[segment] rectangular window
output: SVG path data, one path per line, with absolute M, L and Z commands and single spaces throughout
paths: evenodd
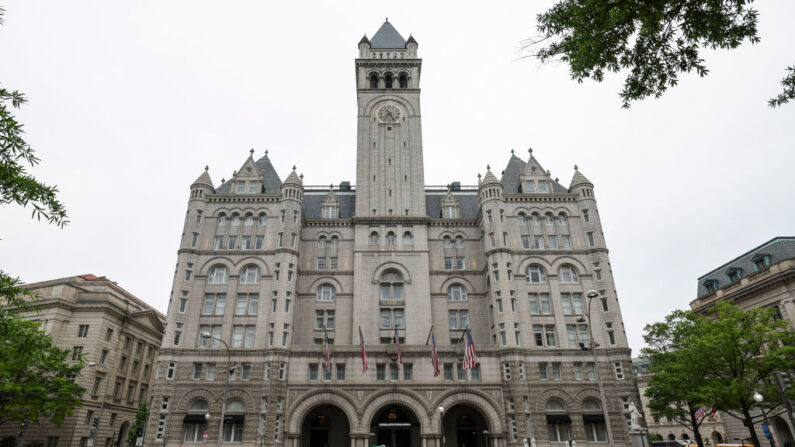
M 590 222 L 589 210 L 587 209 L 583 209 L 582 212 L 584 222 Z
M 216 236 L 214 242 L 214 249 L 219 250 L 223 249 L 224 245 L 224 237 L 222 236 Z
M 584 380 L 583 365 L 581 362 L 575 362 L 574 364 L 574 368 L 575 380 Z
M 543 236 L 534 236 L 534 246 L 536 249 L 543 250 L 545 247 L 544 240 Z
M 170 380 L 174 378 L 174 377 L 176 362 L 171 361 L 173 362 L 169 362 L 167 371 L 167 375 L 166 378 Z
M 110 341 L 112 337 L 113 333 L 113 329 L 109 328 L 106 330 L 105 341 Z
M 236 183 L 236 187 L 235 192 L 237 194 L 243 194 L 245 191 L 245 181 L 240 181 Z
M 318 364 L 316 363 L 310 363 L 309 366 L 309 380 L 312 381 L 317 381 L 318 379 Z
M 382 381 L 386 380 L 386 365 L 384 364 L 377 364 L 376 367 L 376 375 L 377 380 Z
M 538 183 L 538 192 L 541 193 L 547 193 L 548 191 L 548 185 L 546 180 L 539 180 Z
M 229 236 L 227 242 L 227 249 L 232 250 L 236 248 L 237 244 L 237 236 Z
M 255 194 L 257 193 L 257 189 L 258 183 L 257 181 L 249 181 L 248 184 L 248 193 L 251 194 Z
M 588 380 L 596 380 L 596 373 L 595 364 L 592 362 L 588 362 L 586 365 L 587 374 L 588 376 Z
M 562 380 L 561 363 L 557 362 L 553 362 L 552 365 L 552 379 L 555 380 Z
M 279 380 L 285 380 L 286 374 L 286 363 L 280 363 L 279 376 Z
M 251 374 L 251 363 L 242 363 L 241 378 L 241 380 L 246 381 L 250 380 Z
M 489 233 L 489 235 L 490 247 L 492 248 L 496 247 L 496 241 L 494 235 L 494 233 Z
M 548 373 L 547 364 L 546 362 L 542 362 L 538 364 L 539 368 L 539 379 L 542 380 L 547 380 L 548 378 Z
M 196 248 L 197 246 L 198 241 L 199 233 L 192 233 L 191 246 L 192 248 Z
M 453 258 L 451 257 L 445 257 L 444 260 L 445 269 L 447 270 L 451 270 L 453 267 Z
M 527 235 L 522 235 L 521 238 L 522 247 L 525 249 L 529 249 L 530 247 L 530 237 Z
M 241 239 L 241 249 L 244 250 L 249 250 L 252 248 L 251 243 L 251 236 L 242 236 Z
M 587 232 L 588 242 L 590 247 L 594 247 L 595 245 L 595 241 L 593 232 Z
M 193 380 L 201 380 L 203 363 L 194 363 L 193 366 Z
M 524 362 L 519 362 L 519 371 L 521 381 L 526 379 L 525 366 Z
M 190 270 L 186 270 L 185 273 L 185 281 L 190 281 L 192 277 L 192 271 Z
M 526 180 L 525 183 L 525 193 L 536 193 L 535 182 L 534 180 Z
M 75 346 L 73 347 L 72 356 L 72 360 L 75 361 L 79 360 L 82 354 L 83 348 L 82 346 Z
M 179 307 L 179 311 L 180 313 L 184 313 L 186 310 L 188 300 L 184 298 L 181 298 L 180 301 Z
M 544 328 L 546 339 L 546 344 L 548 347 L 552 347 L 556 346 L 555 328 L 554 325 L 545 325 Z
M 103 349 L 101 353 L 100 360 L 99 364 L 105 364 L 106 359 L 109 351 Z
M 501 299 L 497 299 L 496 301 L 498 312 L 499 313 L 503 313 L 503 306 L 502 301 Z
M 390 381 L 397 381 L 399 378 L 399 369 L 397 364 L 389 364 L 389 377 Z
M 617 379 L 624 379 L 624 376 L 622 366 L 620 361 L 616 361 L 615 363 L 614 361 L 614 367 L 616 378 Z
M 214 381 L 216 373 L 216 365 L 213 363 L 208 363 L 207 366 L 206 380 L 209 381 Z
M 413 376 L 413 364 L 409 363 L 404 363 L 403 366 L 403 379 L 406 380 L 412 380 Z
M 613 330 L 612 330 L 607 331 L 607 332 L 610 345 L 616 345 L 616 339 L 615 334 Z
M 511 380 L 511 368 L 510 363 L 506 362 L 503 365 L 503 378 L 506 382 Z
M 444 380 L 453 380 L 453 367 L 451 363 L 445 363 L 444 365 L 443 363 L 443 368 Z
M 166 425 L 166 414 L 162 414 L 160 415 L 159 415 L 157 428 L 156 435 L 156 439 L 159 440 L 163 440 L 164 438 L 165 429 Z
M 253 247 L 257 250 L 262 250 L 264 245 L 264 236 L 260 235 L 256 236 L 255 237 L 255 247 Z
M 463 368 L 463 366 L 461 363 L 457 363 L 456 366 L 457 380 L 461 381 L 465 381 L 466 379 L 466 372 Z
M 479 365 L 475 365 L 475 367 L 474 367 L 469 370 L 470 374 L 471 380 L 475 381 L 479 381 L 481 380 L 480 367 Z
M 561 238 L 561 248 L 566 249 L 570 249 L 572 248 L 571 239 L 569 235 L 562 235 Z
M 336 366 L 336 379 L 337 381 L 341 381 L 345 380 L 345 364 L 343 363 L 337 363 Z
M 558 240 L 556 236 L 548 236 L 549 248 L 552 249 L 558 249 Z
M 89 325 L 79 325 L 78 335 L 76 335 L 80 338 L 84 338 L 87 337 L 88 333 Z

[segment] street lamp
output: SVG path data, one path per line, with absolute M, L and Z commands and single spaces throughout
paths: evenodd
M 437 408 L 438 412 L 439 410 L 440 418 L 440 424 L 439 424 L 441 432 L 441 436 L 442 446 L 446 446 L 445 428 L 444 427 L 443 415 L 445 410 L 444 406 L 439 405 Z
M 607 437 L 608 445 L 613 445 L 613 439 L 609 415 L 607 409 L 607 402 L 604 391 L 601 375 L 598 371 L 598 366 L 596 349 L 599 345 L 595 342 L 592 329 L 592 323 L 590 319 L 591 313 L 591 304 L 594 298 L 601 296 L 598 291 L 591 289 L 586 294 L 588 300 L 587 313 L 578 317 L 576 320 L 579 324 L 587 321 L 590 347 L 586 347 L 581 343 L 582 350 L 590 349 L 592 354 L 594 366 L 596 374 L 598 388 L 602 404 L 601 405 L 605 422 L 605 426 Z
M 767 414 L 762 406 L 763 401 L 764 399 L 761 393 L 757 390 L 755 390 L 753 396 L 754 401 L 760 406 L 760 410 L 763 416 L 763 422 L 771 436 L 770 439 L 773 445 L 778 445 L 773 438 L 773 434 L 770 428 L 770 426 L 767 418 Z
M 110 381 L 107 372 L 103 378 L 104 378 L 106 382 L 104 388 L 100 407 L 99 412 L 97 418 L 97 423 L 95 427 L 90 432 L 89 442 L 88 443 L 89 447 L 93 447 L 95 437 L 98 432 L 104 408 L 106 395 L 107 395 L 107 388 Z M 94 362 L 89 362 L 88 365 L 90 367 L 96 367 L 98 364 Z
M 213 336 L 208 332 L 202 332 L 200 336 L 204 339 L 210 339 L 217 340 L 225 346 L 228 358 L 228 366 L 224 391 L 222 401 L 222 406 L 219 430 L 218 439 L 217 443 L 219 447 L 222 445 L 225 414 L 225 410 L 226 400 L 228 392 L 230 380 L 230 377 L 233 371 L 231 360 L 231 352 L 228 344 L 221 339 Z M 209 421 L 209 412 L 205 416 Z

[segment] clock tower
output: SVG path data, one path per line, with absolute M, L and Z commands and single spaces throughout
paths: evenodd
M 418 44 L 411 35 L 406 41 L 387 20 L 369 41 L 365 35 L 359 43 L 359 57 L 356 61 L 356 72 L 358 116 L 356 217 L 375 216 L 399 216 L 422 217 L 426 215 L 425 203 L 419 83 L 420 79 L 421 61 L 417 55 Z

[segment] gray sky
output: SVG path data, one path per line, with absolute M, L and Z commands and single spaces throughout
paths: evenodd
M 535 31 L 535 15 L 551 6 L 552 1 L 482 2 L 196 2 L 156 1 L 114 2 L 5 0 L 6 24 L 0 28 L 0 83 L 26 93 L 31 101 L 16 113 L 43 162 L 31 172 L 40 179 L 59 186 L 72 223 L 64 230 L 30 219 L 30 209 L 0 208 L 0 268 L 31 282 L 85 273 L 105 275 L 165 313 L 190 186 L 208 163 L 215 184 L 241 166 L 253 146 L 258 158 L 266 148 L 282 179 L 296 163 L 307 184 L 322 185 L 355 179 L 356 122 L 354 63 L 361 34 L 372 36 L 387 16 L 402 35 L 414 34 L 424 63 L 421 80 L 426 183 L 439 185 L 458 180 L 471 185 L 489 163 L 499 172 L 506 165 L 513 147 L 524 160 L 530 145 L 542 165 L 568 186 L 575 162 L 594 184 L 630 345 L 636 350 L 642 346 L 642 326 L 686 305 L 694 298 L 697 277 L 776 235 L 794 235 L 795 104 L 769 110 L 765 101 L 779 92 L 785 66 L 795 63 L 795 44 L 791 32 L 795 1 L 758 1 L 761 43 L 729 51 L 704 53 L 711 72 L 708 77 L 687 76 L 661 99 L 644 101 L 622 111 L 618 94 L 623 76 L 610 76 L 604 84 L 571 82 L 565 65 L 540 66 L 532 60 L 519 60 L 519 43 Z

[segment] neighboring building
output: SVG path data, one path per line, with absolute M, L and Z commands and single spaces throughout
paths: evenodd
M 693 431 L 669 418 L 652 418 L 648 405 L 649 401 L 645 394 L 651 374 L 646 371 L 650 361 L 642 358 L 632 358 L 633 370 L 642 402 L 643 417 L 650 434 L 660 434 L 664 440 L 695 440 Z M 723 425 L 720 412 L 717 412 L 714 418 L 708 417 L 699 428 L 702 438 L 707 445 L 715 445 L 719 443 L 733 441 L 726 438 L 726 431 Z
M 425 447 L 522 445 L 523 438 L 535 438 L 538 446 L 560 445 L 570 437 L 582 445 L 607 445 L 606 428 L 610 427 L 615 446 L 630 446 L 626 413 L 630 402 L 638 400 L 627 342 L 592 183 L 576 170 L 569 188 L 563 186 L 531 155 L 526 162 L 512 154 L 500 180 L 489 169 L 476 186 L 425 186 L 419 86 L 421 63 L 413 36 L 405 39 L 386 21 L 372 39 L 362 38 L 355 64 L 358 128 L 355 189 L 348 181 L 334 187 L 306 187 L 294 168 L 283 182 L 266 155 L 256 161 L 251 154 L 232 178 L 215 188 L 206 169 L 191 186 L 168 317 L 168 329 L 160 353 L 154 405 L 145 443 L 172 446 L 202 442 L 221 444 L 218 439 L 247 446 L 362 447 L 377 444 Z M 468 325 L 476 346 L 478 367 L 463 370 L 464 348 L 460 341 Z M 427 337 L 433 327 L 442 373 L 434 378 Z M 599 345 L 597 363 L 593 364 L 587 320 L 579 315 L 592 309 L 593 337 Z M 236 368 L 226 394 L 227 349 L 216 338 L 228 344 Z M 331 370 L 324 370 L 324 326 L 331 344 Z M 362 372 L 359 330 L 367 343 L 368 371 Z M 396 361 L 395 326 L 399 329 L 402 346 L 402 365 Z M 601 400 L 598 382 L 603 381 L 608 402 Z M 449 148 L 452 164 L 456 149 Z
M 94 440 L 95 447 L 126 446 L 127 432 L 135 420 L 135 413 L 139 404 L 149 402 L 157 352 L 164 332 L 166 317 L 107 278 L 88 274 L 29 284 L 24 288 L 39 295 L 38 310 L 26 313 L 29 318 L 40 322 L 43 329 L 59 347 L 72 349 L 72 361 L 77 361 L 82 352 L 86 365 L 75 381 L 85 388 L 82 407 L 75 410 L 60 427 L 48 422 L 32 423 L 24 433 L 25 445 L 40 442 L 47 447 L 84 447 L 88 445 L 94 419 L 101 416 Z M 0 427 L 0 436 L 17 435 L 19 423 L 10 423 Z
M 698 278 L 697 299 L 690 303 L 692 310 L 698 313 L 705 313 L 717 301 L 728 301 L 745 309 L 760 307 L 775 309 L 776 317 L 790 322 L 790 327 L 795 328 L 795 237 L 776 237 Z M 794 431 L 785 414 L 774 418 L 770 421 L 781 445 L 795 445 Z M 729 439 L 748 437 L 748 431 L 741 421 L 727 416 L 724 421 L 727 435 Z M 757 427 L 758 439 L 764 439 L 760 423 Z

